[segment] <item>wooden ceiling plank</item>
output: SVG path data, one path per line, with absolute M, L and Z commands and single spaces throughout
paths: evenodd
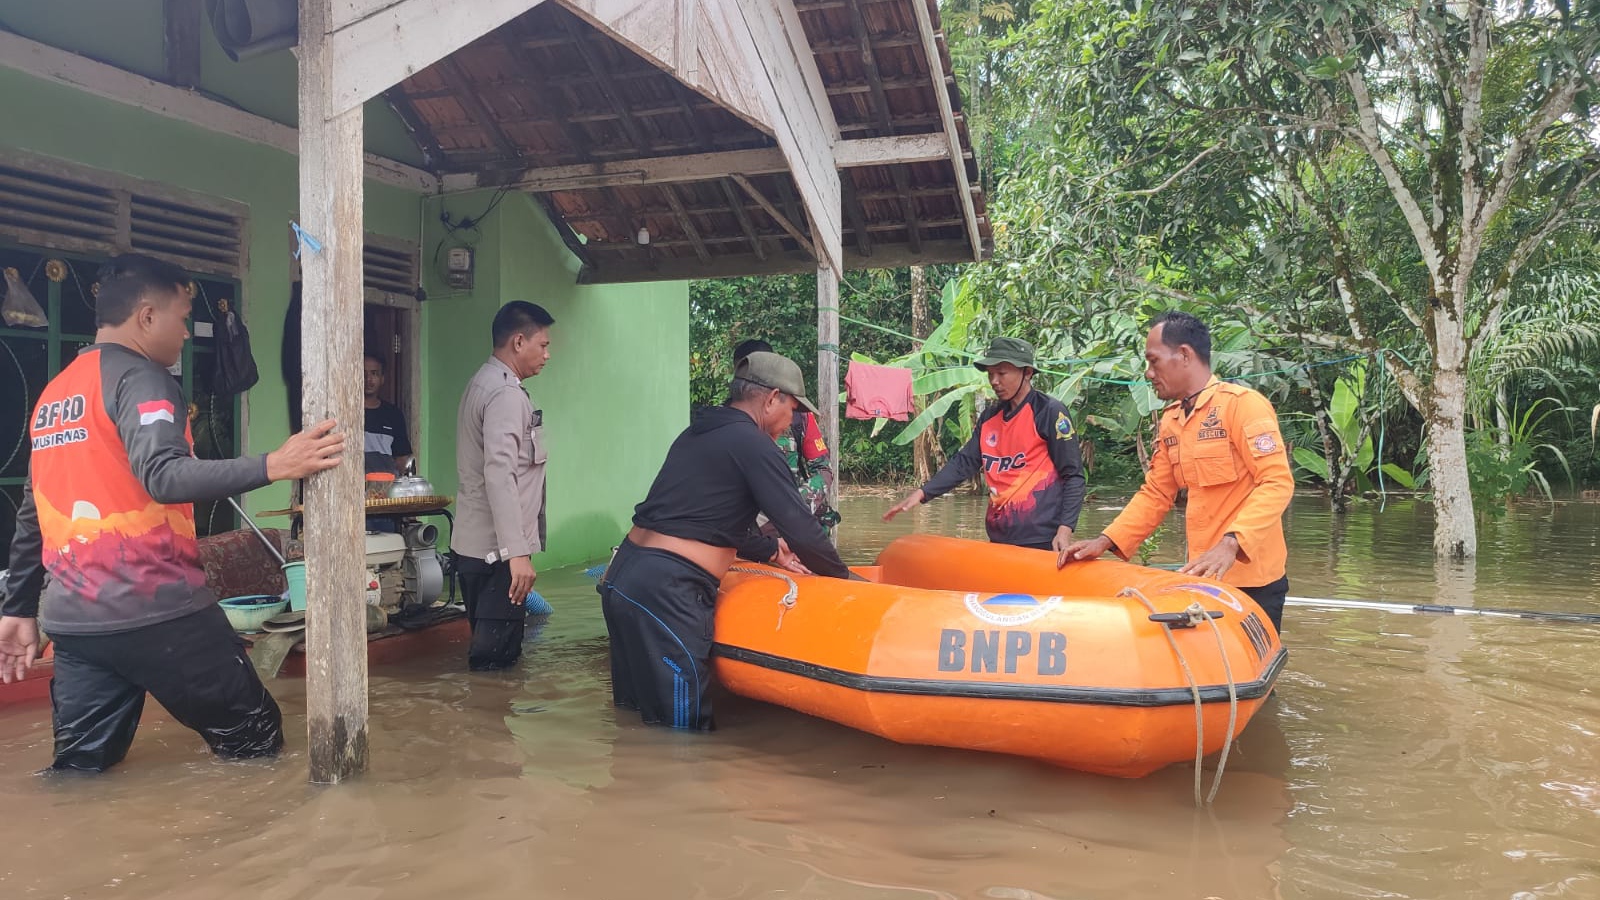
M 583 62 L 595 78 L 596 83 L 632 144 L 643 154 L 654 153 L 651 139 L 630 111 L 628 103 L 609 76 L 609 70 L 604 60 L 598 59 L 595 51 L 583 37 L 577 19 L 563 16 L 563 26 Z M 672 183 L 663 183 L 660 190 L 672 209 L 681 229 L 692 243 L 697 256 L 704 262 L 710 262 L 710 255 L 692 218 L 684 209 L 677 187 Z
M 892 136 L 894 132 L 891 111 L 873 49 L 870 35 L 862 9 L 862 0 L 847 0 L 852 32 L 858 43 L 863 70 L 871 90 L 874 116 L 878 123 L 882 136 Z M 918 222 L 918 213 L 915 199 L 910 196 L 910 184 L 904 166 L 894 164 L 891 177 L 901 197 L 901 207 L 912 252 L 916 253 L 921 251 L 921 229 Z M 858 241 L 867 233 L 867 229 L 861 227 L 857 231 Z
M 454 96 L 507 162 L 511 162 L 521 157 L 519 149 L 499 126 L 496 118 L 474 88 L 455 58 L 447 58 L 438 62 L 437 71 L 454 92 Z
M 542 92 L 541 98 L 560 108 L 556 116 L 557 124 L 567 139 L 575 155 L 581 158 L 593 157 L 593 147 L 586 132 L 569 118 L 578 108 L 571 98 L 569 86 L 563 85 L 556 92 Z M 601 190 L 606 202 L 604 217 L 614 224 L 621 223 L 621 233 L 631 236 L 637 231 L 638 226 L 631 218 L 621 213 L 625 206 L 614 191 L 607 187 Z M 508 36 L 504 44 L 509 53 L 529 71 L 546 78 L 550 75 L 545 66 L 517 41 Z M 630 248 L 643 251 L 643 255 L 653 260 L 655 252 L 630 241 Z M 523 184 L 517 186 L 537 192 L 541 189 Z M 558 15 L 571 16 L 566 10 L 561 10 Z M 545 188 L 546 192 L 558 188 Z

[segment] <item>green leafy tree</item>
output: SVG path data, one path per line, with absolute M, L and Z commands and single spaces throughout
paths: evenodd
M 1092 291 L 1158 294 L 1174 288 L 1236 311 L 1281 338 L 1377 358 L 1422 422 L 1437 513 L 1434 547 L 1442 557 L 1476 554 L 1466 443 L 1471 368 L 1478 354 L 1491 353 L 1493 326 L 1557 246 L 1571 243 L 1600 204 L 1596 117 L 1591 107 L 1600 41 L 1600 4 L 1407 3 L 1396 0 L 1135 0 L 1119 8 L 1057 0 L 1038 4 L 1015 50 L 1038 101 L 1032 116 L 1054 121 L 1068 167 L 1073 221 L 1054 239 L 1052 265 Z

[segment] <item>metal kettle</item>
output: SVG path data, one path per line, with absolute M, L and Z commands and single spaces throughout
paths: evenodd
M 428 480 L 416 474 L 415 469 L 415 457 L 408 461 L 404 472 L 395 479 L 388 492 L 388 497 L 392 499 L 409 499 L 421 497 L 429 497 L 434 495 L 434 488 Z

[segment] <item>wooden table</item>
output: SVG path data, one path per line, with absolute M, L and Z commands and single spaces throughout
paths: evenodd
M 374 499 L 368 498 L 364 504 L 365 513 L 370 516 L 391 516 L 402 517 L 428 515 L 444 515 L 453 526 L 453 517 L 448 510 L 454 500 L 451 496 L 434 495 L 421 497 Z M 296 506 L 286 509 L 266 511 L 258 514 L 262 516 L 290 516 L 297 519 L 303 516 L 303 507 Z

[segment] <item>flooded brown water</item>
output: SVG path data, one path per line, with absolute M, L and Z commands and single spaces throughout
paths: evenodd
M 576 569 L 543 574 L 539 588 L 557 609 L 516 675 L 467 675 L 459 658 L 439 655 L 372 674 L 372 773 L 361 782 L 330 789 L 306 785 L 303 683 L 274 684 L 290 723 L 289 752 L 271 764 L 216 763 L 197 738 L 159 712 L 148 714 L 127 762 L 103 778 L 58 780 L 29 775 L 49 760 L 47 707 L 0 708 L 0 898 L 419 898 L 475 897 L 854 898 L 1489 898 L 1600 897 L 1600 627 L 1293 608 L 1286 615 L 1291 664 L 1271 701 L 1241 737 L 1213 810 L 1193 808 L 1191 769 L 1180 764 L 1139 782 L 1100 778 L 990 755 L 902 746 L 755 702 L 719 697 L 719 732 L 705 737 L 646 728 L 610 707 L 604 630 L 592 584 Z M 1291 513 L 1292 594 L 1600 612 L 1600 505 L 1526 506 L 1485 525 L 1477 570 L 1434 578 L 1426 506 L 1400 503 L 1334 518 L 1318 498 L 1298 498 Z M 981 510 L 975 498 L 948 498 L 886 527 L 876 522 L 888 499 L 855 496 L 844 503 L 846 558 L 867 562 L 888 539 L 910 528 L 981 536 Z M 1116 503 L 1091 502 L 1084 531 L 1104 525 Z M 1169 530 L 1154 562 L 1181 556 L 1179 532 Z

